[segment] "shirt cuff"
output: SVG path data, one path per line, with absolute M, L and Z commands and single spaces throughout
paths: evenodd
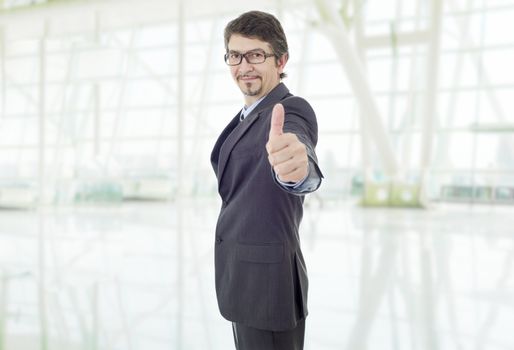
M 283 186 L 289 188 L 296 189 L 302 185 L 307 179 L 309 177 L 310 167 L 310 163 L 308 163 L 307 175 L 301 180 L 297 182 L 284 182 L 280 180 L 278 175 L 275 172 L 275 176 L 278 183 Z

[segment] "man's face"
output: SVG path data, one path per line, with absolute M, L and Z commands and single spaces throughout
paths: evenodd
M 263 96 L 267 95 L 270 91 L 280 83 L 280 75 L 283 71 L 287 58 L 284 56 L 277 61 L 275 56 L 267 57 L 263 63 L 253 64 L 248 63 L 244 57 L 240 65 L 230 66 L 230 70 L 233 78 L 245 96 L 245 103 L 248 106 Z M 250 51 L 259 50 L 263 51 L 267 54 L 272 54 L 273 52 L 270 45 L 266 42 L 257 39 L 245 37 L 237 34 L 233 34 L 228 43 L 228 51 L 244 54 Z

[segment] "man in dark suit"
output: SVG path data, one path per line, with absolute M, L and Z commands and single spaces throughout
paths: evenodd
M 218 303 L 221 314 L 232 323 L 236 350 L 303 350 L 307 299 L 308 282 L 305 264 L 300 246 L 299 227 L 302 218 L 304 195 L 320 187 L 322 176 L 314 150 L 317 142 L 317 123 L 314 111 L 304 99 L 292 95 L 280 80 L 285 77 L 284 68 L 289 56 L 286 38 L 280 22 L 272 15 L 257 11 L 242 14 L 225 27 L 225 61 L 230 67 L 231 74 L 244 96 L 245 106 L 229 123 L 218 138 L 211 155 L 211 162 L 218 181 L 218 190 L 222 200 L 222 205 L 216 228 L 215 251 L 215 278 Z

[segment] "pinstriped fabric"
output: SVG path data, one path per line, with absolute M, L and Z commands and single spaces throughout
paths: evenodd
M 237 323 L 232 324 L 236 350 L 302 350 L 304 345 L 305 321 L 301 321 L 294 329 L 279 332 L 263 330 L 245 326 Z

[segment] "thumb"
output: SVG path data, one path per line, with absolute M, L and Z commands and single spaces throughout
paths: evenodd
M 285 114 L 283 105 L 279 103 L 275 105 L 272 112 L 271 121 L 270 131 L 269 135 L 270 137 L 275 136 L 279 136 L 283 134 L 284 118 L 284 114 Z

